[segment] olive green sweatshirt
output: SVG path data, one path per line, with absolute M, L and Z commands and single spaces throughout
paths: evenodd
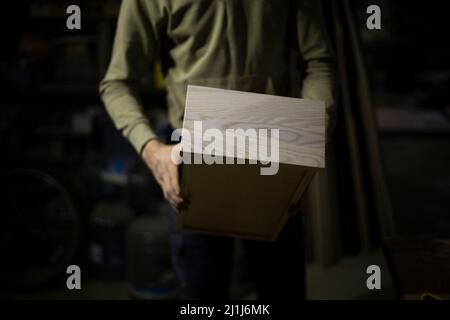
M 295 95 L 308 99 L 325 101 L 329 112 L 333 103 L 333 72 L 332 57 L 323 26 L 318 0 L 123 0 L 121 6 L 110 65 L 100 85 L 100 93 L 107 110 L 116 126 L 139 153 L 147 141 L 156 137 L 143 110 L 139 94 L 140 79 L 149 70 L 149 66 L 163 53 L 169 57 L 169 66 L 165 75 L 169 120 L 174 129 L 182 126 L 187 85 L 192 84 L 280 95 Z M 294 48 L 300 57 L 299 70 L 302 75 L 301 85 L 296 88 L 292 88 L 290 56 Z

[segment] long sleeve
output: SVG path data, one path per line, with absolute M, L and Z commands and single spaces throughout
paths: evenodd
M 130 142 L 139 154 L 146 142 L 155 137 L 154 133 L 144 112 L 139 93 L 139 82 L 144 73 L 149 71 L 149 67 L 157 54 L 159 29 L 163 19 L 163 10 L 158 0 L 145 1 L 141 0 L 124 0 L 121 5 L 110 65 L 99 87 L 100 94 L 107 110 L 115 125 Z
M 319 100 L 324 101 L 327 107 L 328 119 L 328 127 L 332 127 L 335 121 L 334 102 L 335 77 L 334 62 L 334 58 L 325 29 L 319 0 L 295 0 L 296 6 L 296 17 L 298 44 L 300 55 L 305 65 L 304 76 L 302 86 L 302 97 L 306 99 Z

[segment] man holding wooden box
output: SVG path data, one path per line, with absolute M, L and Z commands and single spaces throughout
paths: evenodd
M 306 99 L 324 101 L 329 112 L 333 103 L 333 72 L 332 57 L 322 22 L 319 1 L 305 0 L 124 0 L 121 8 L 110 66 L 100 86 L 103 101 L 116 126 L 131 143 L 147 164 L 162 188 L 166 199 L 175 209 L 182 209 L 188 202 L 182 197 L 179 182 L 178 169 L 171 159 L 172 146 L 160 142 L 150 127 L 139 98 L 139 81 L 159 54 L 165 55 L 169 62 L 165 67 L 165 75 L 170 124 L 175 128 L 182 128 L 187 85 L 191 84 L 228 89 L 285 96 L 299 96 Z M 181 284 L 183 298 L 227 298 L 232 256 L 233 240 L 229 238 L 177 231 L 173 225 L 171 232 L 174 267 Z M 246 241 L 245 245 L 258 282 L 258 294 L 260 298 L 304 298 L 304 263 L 300 216 L 288 222 L 275 242 Z M 298 54 L 298 65 L 301 76 L 301 84 L 296 86 L 292 80 L 292 51 Z

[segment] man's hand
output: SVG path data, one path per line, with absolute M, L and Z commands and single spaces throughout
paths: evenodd
M 156 180 L 161 187 L 163 191 L 165 199 L 169 202 L 172 207 L 178 210 L 184 205 L 184 201 L 180 194 L 180 187 L 178 177 L 178 167 L 172 160 L 171 156 L 174 146 L 166 145 L 156 140 L 150 140 L 144 147 L 142 154 L 143 159 L 152 172 Z

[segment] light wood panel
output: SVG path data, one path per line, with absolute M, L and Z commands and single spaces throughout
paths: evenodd
M 321 168 L 325 167 L 325 124 L 326 116 L 324 103 L 316 101 L 285 97 L 189 85 L 187 91 L 185 115 L 183 128 L 187 130 L 192 138 L 208 129 L 218 129 L 225 135 L 225 129 L 267 129 L 270 135 L 270 129 L 279 129 L 279 163 Z M 187 152 L 208 153 L 205 148 L 210 142 L 204 141 L 200 148 L 194 147 L 193 142 L 186 139 L 182 143 L 183 151 Z M 232 142 L 225 139 L 222 149 L 217 153 L 231 158 L 236 157 L 236 152 L 231 148 Z M 258 160 L 258 149 L 253 150 L 247 147 L 239 148 L 245 159 Z M 265 151 L 270 149 L 270 143 L 264 139 L 249 138 L 249 143 L 258 144 Z M 194 121 L 202 121 L 202 130 L 195 128 Z

